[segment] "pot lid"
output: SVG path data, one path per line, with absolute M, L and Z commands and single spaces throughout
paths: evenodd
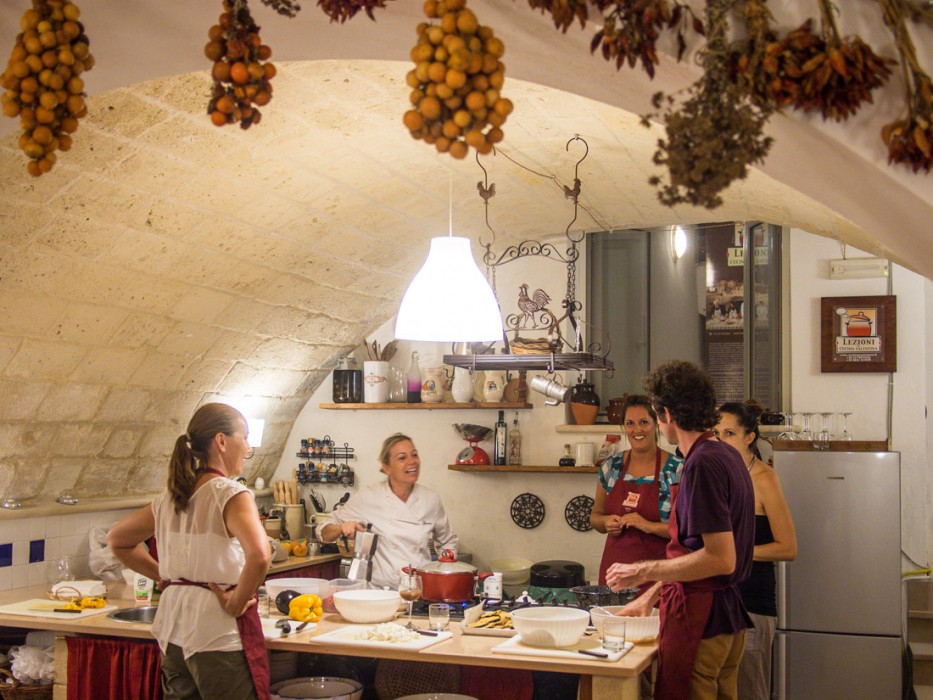
M 462 562 L 457 561 L 456 556 L 452 550 L 444 549 L 440 554 L 437 561 L 433 561 L 420 567 L 419 570 L 423 572 L 445 574 L 467 573 L 473 574 L 478 570 L 475 566 Z

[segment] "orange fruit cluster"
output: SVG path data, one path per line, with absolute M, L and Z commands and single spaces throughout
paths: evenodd
M 38 176 L 51 170 L 56 161 L 55 150 L 68 151 L 72 145 L 72 134 L 78 129 L 78 120 L 87 114 L 82 73 L 94 67 L 94 59 L 89 50 L 89 42 L 79 18 L 81 9 L 69 0 L 33 0 L 32 9 L 26 10 L 20 20 L 21 33 L 17 35 L 6 69 L 0 76 L 0 84 L 6 90 L 0 99 L 3 115 L 13 118 L 19 117 L 22 131 L 18 145 L 28 157 L 27 170 L 32 176 Z
M 504 80 L 505 67 L 500 59 L 504 53 L 504 45 L 490 27 L 481 25 L 473 12 L 466 7 L 466 0 L 426 0 L 423 9 L 428 19 L 438 19 L 439 23 L 420 23 L 417 28 L 418 40 L 410 55 L 416 67 L 407 74 L 406 81 L 411 90 L 410 99 L 413 108 L 404 113 L 403 122 L 413 137 L 434 145 L 438 151 L 460 159 L 465 157 L 471 147 L 481 154 L 488 154 L 503 137 L 502 126 L 513 109 L 513 103 L 500 95 Z
M 243 130 L 260 121 L 261 115 L 258 107 L 266 105 L 271 99 L 272 91 L 271 80 L 276 74 L 275 65 L 268 61 L 272 53 L 271 48 L 261 42 L 258 26 L 254 23 L 245 0 L 223 0 L 224 12 L 220 15 L 218 23 L 209 29 L 209 41 L 204 48 L 205 56 L 214 63 L 212 68 L 213 88 L 207 111 L 213 124 L 220 126 L 238 122 Z

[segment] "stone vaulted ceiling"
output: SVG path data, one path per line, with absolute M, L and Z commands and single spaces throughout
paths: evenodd
M 360 16 L 345 25 L 331 25 L 310 0 L 296 19 L 282 18 L 255 0 L 251 7 L 279 70 L 262 123 L 248 131 L 212 127 L 204 112 L 210 83 L 202 48 L 220 10 L 220 0 L 79 1 L 98 66 L 86 76 L 90 113 L 52 172 L 36 180 L 26 175 L 13 119 L 0 126 L 0 495 L 42 502 L 68 487 L 82 497 L 149 494 L 162 485 L 168 451 L 196 406 L 209 399 L 235 400 L 267 419 L 265 440 L 247 476 L 271 475 L 297 413 L 336 362 L 394 314 L 407 282 L 424 257 L 430 237 L 448 232 L 448 188 L 452 188 L 454 230 L 477 243 L 493 240 L 475 184 L 484 176 L 474 159 L 456 162 L 408 136 L 400 122 L 408 91 L 403 82 L 422 2 L 398 0 L 377 14 L 377 23 Z M 558 186 L 571 183 L 582 151 L 568 140 L 579 133 L 590 153 L 579 167 L 582 209 L 575 232 L 728 220 L 763 220 L 834 237 L 933 277 L 933 192 L 928 178 L 889 168 L 877 135 L 881 125 L 897 116 L 902 102 L 899 76 L 853 124 L 829 125 L 791 115 L 777 115 L 768 128 L 777 141 L 765 165 L 731 187 L 719 211 L 662 207 L 647 182 L 659 129 L 638 125 L 652 92 L 684 86 L 697 75 L 695 65 L 664 58 L 655 82 L 629 68 L 619 72 L 588 53 L 592 27 L 559 35 L 546 18 L 517 0 L 470 0 L 470 6 L 506 43 L 507 82 L 504 92 L 515 104 L 499 154 L 481 159 L 498 191 L 488 210 L 497 245 L 563 234 L 574 213 Z M 0 53 L 8 56 L 26 0 L 0 4 Z M 865 14 L 844 30 L 876 35 L 875 50 L 894 55 L 876 17 Z M 791 27 L 800 22 L 797 3 L 776 1 L 771 9 Z M 929 36 L 917 37 L 922 62 L 930 66 Z

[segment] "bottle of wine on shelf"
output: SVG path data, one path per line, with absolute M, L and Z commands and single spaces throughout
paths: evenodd
M 494 440 L 494 465 L 500 466 L 504 466 L 508 463 L 507 458 L 507 426 L 504 419 L 504 410 L 498 411 L 498 419 L 495 425 Z

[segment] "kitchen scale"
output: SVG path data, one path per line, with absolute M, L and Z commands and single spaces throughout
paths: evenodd
M 468 442 L 469 446 L 462 449 L 457 455 L 456 464 L 469 465 L 490 465 L 490 460 L 486 451 L 479 447 L 478 443 L 486 439 L 493 433 L 492 429 L 480 425 L 458 423 L 451 425 L 462 438 Z

